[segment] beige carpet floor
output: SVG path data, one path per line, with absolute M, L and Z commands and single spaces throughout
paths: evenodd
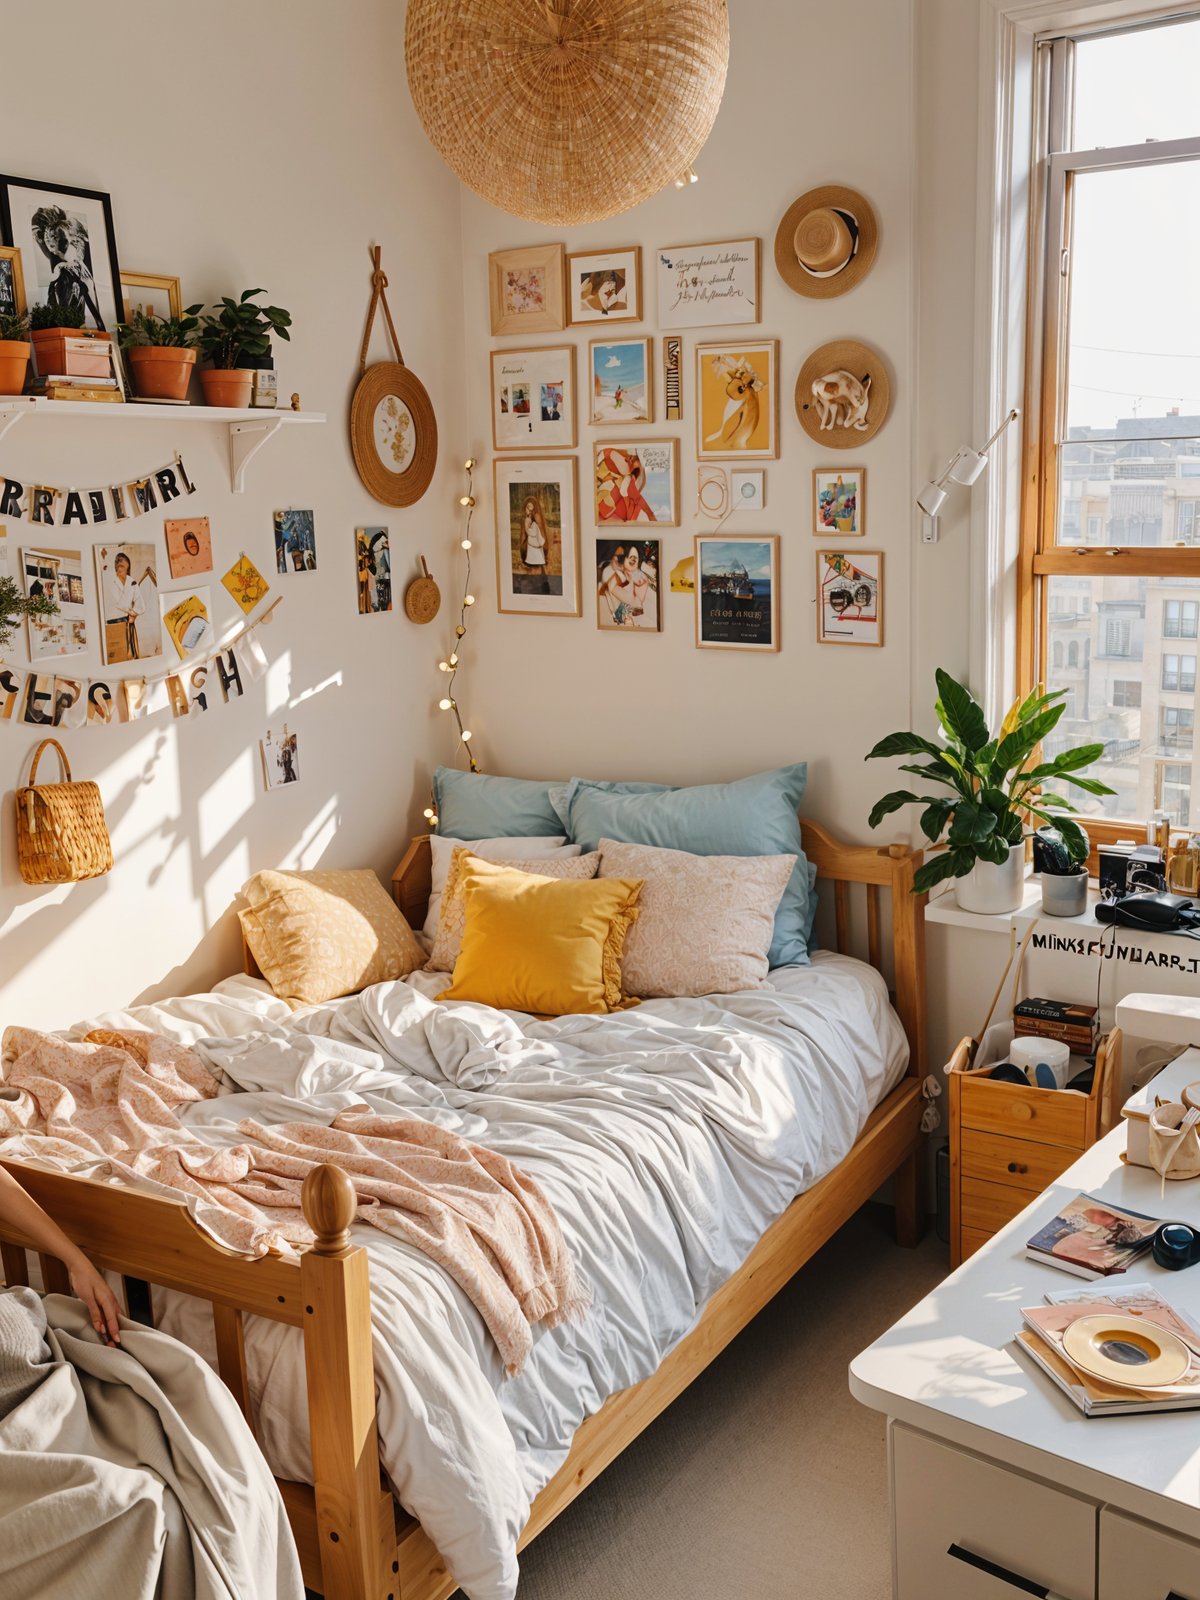
M 889 1212 L 869 1206 L 852 1219 L 715 1362 L 523 1555 L 520 1600 L 756 1600 L 890 1600 L 884 1418 L 854 1402 L 847 1388 L 847 1367 L 853 1356 L 935 1286 L 948 1269 L 946 1250 L 930 1233 L 915 1253 L 894 1246 Z

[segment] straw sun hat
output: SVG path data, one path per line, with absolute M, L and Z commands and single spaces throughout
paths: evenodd
M 857 285 L 869 271 L 875 255 L 878 229 L 873 208 L 863 195 L 843 185 L 828 185 L 806 192 L 789 207 L 776 231 L 775 258 L 780 277 L 796 292 L 812 298 L 830 298 L 844 294 Z

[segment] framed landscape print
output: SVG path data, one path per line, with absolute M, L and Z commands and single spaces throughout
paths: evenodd
M 580 616 L 578 493 L 575 457 L 510 458 L 493 461 L 498 607 L 501 612 L 548 616 Z
M 642 320 L 641 250 L 639 246 L 613 250 L 567 254 L 566 262 L 568 323 L 574 325 Z
M 656 254 L 658 324 L 665 329 L 758 323 L 760 319 L 761 243 L 758 237 L 660 248 Z
M 729 536 L 716 533 L 695 535 L 696 647 L 774 652 L 779 650 L 779 536 Z
M 179 277 L 123 271 L 120 277 L 123 302 L 123 319 L 128 321 L 136 310 L 163 320 L 182 317 L 183 307 L 180 281 Z
M 489 255 L 489 292 L 491 333 L 495 335 L 526 334 L 561 330 L 564 326 L 564 252 L 561 243 L 494 252 Z
M 696 344 L 697 455 L 700 460 L 732 458 L 751 459 L 775 459 L 778 455 L 778 340 L 771 340 L 742 344 Z
M 20 252 L 16 247 L 0 247 L 0 315 L 11 316 L 22 316 L 27 308 Z
M 598 538 L 595 544 L 597 610 L 597 626 L 603 630 L 652 633 L 661 631 L 661 608 L 659 603 L 660 541 L 655 539 L 628 538 L 624 539 Z
M 574 345 L 491 352 L 491 394 L 493 443 L 496 450 L 572 448 L 577 442 L 577 416 L 575 370 L 576 352 Z
M 817 615 L 818 643 L 829 644 L 883 646 L 883 552 L 856 550 L 852 554 L 831 550 L 817 552 Z
M 818 468 L 813 471 L 814 521 L 813 530 L 816 536 L 828 538 L 864 535 L 866 531 L 865 510 L 866 468 Z
M 114 331 L 122 313 L 120 278 L 110 199 L 106 193 L 0 175 L 0 243 L 19 248 L 30 302 L 82 308 L 85 327 Z
M 678 444 L 674 439 L 628 443 L 598 443 L 593 446 L 593 513 L 596 526 L 655 523 L 660 526 L 675 527 L 679 525 Z
M 592 425 L 616 425 L 651 421 L 653 417 L 652 402 L 651 339 L 643 337 L 609 342 L 594 340 L 589 344 L 589 366 L 591 405 L 589 420 Z

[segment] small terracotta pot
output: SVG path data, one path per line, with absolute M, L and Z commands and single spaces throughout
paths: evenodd
M 205 369 L 200 375 L 206 403 L 212 406 L 250 408 L 254 369 Z
M 192 371 L 196 361 L 196 350 L 187 348 L 160 346 L 134 346 L 127 353 L 135 389 L 139 397 L 158 399 L 186 400 Z
M 0 341 L 0 395 L 19 395 L 23 392 L 31 350 L 30 343 L 22 341 Z

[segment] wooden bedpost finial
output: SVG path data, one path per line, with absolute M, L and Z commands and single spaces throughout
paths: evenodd
M 301 1203 L 304 1216 L 315 1235 L 313 1250 L 316 1254 L 333 1255 L 346 1250 L 350 1243 L 349 1229 L 357 1208 L 355 1193 L 350 1178 L 340 1169 L 330 1164 L 321 1164 L 312 1170 L 305 1179 L 302 1188 Z

